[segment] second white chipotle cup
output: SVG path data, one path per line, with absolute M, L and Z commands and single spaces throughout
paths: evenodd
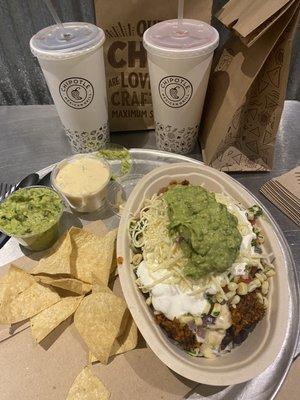
M 50 26 L 41 30 L 30 39 L 31 52 L 37 57 L 56 107 L 58 113 L 72 147 L 73 152 L 78 153 L 97 151 L 109 141 L 109 133 L 106 86 L 103 52 L 103 44 L 105 40 L 105 35 L 102 29 L 92 24 L 79 22 L 63 23 L 64 30 L 57 25 Z
M 147 29 L 143 37 L 143 43 L 147 53 L 155 126 L 157 147 L 162 150 L 185 154 L 192 151 L 197 140 L 199 127 L 210 71 L 213 53 L 219 42 L 218 32 L 210 25 L 201 21 L 184 18 L 179 26 L 177 19 L 160 22 Z

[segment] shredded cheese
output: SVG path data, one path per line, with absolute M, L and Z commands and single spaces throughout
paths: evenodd
M 176 284 L 182 290 L 190 295 L 195 295 L 200 294 L 212 288 L 216 288 L 223 298 L 226 299 L 226 295 L 223 290 L 219 280 L 221 277 L 227 284 L 232 278 L 232 274 L 231 269 L 220 275 L 210 275 L 202 278 L 197 281 L 192 280 L 184 275 L 183 269 L 187 262 L 179 245 L 174 239 L 169 236 L 168 225 L 169 227 L 168 207 L 161 194 L 160 195 L 154 194 L 151 199 L 145 200 L 144 206 L 140 211 L 138 219 L 132 218 L 129 225 L 129 232 L 133 246 L 142 250 L 143 254 L 143 258 L 147 264 L 149 273 L 154 282 L 149 286 L 143 286 L 143 291 L 146 292 L 156 285 L 162 282 L 173 285 Z M 246 217 L 246 211 L 242 209 L 241 205 L 229 196 L 224 194 L 216 193 L 216 200 L 225 205 L 232 214 L 236 216 L 238 222 L 237 226 L 242 236 L 254 235 L 251 225 Z M 261 259 L 270 259 L 271 254 L 262 255 L 254 252 L 248 239 L 248 245 L 241 248 L 235 263 L 248 263 L 246 264 L 262 267 Z

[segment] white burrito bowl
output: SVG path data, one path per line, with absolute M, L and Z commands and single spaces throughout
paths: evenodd
M 273 252 L 275 256 L 274 265 L 277 273 L 273 278 L 269 294 L 270 305 L 264 318 L 244 342 L 229 353 L 212 360 L 201 357 L 193 357 L 172 343 L 160 327 L 155 322 L 153 313 L 135 282 L 135 275 L 130 265 L 131 255 L 128 231 L 129 220 L 133 215 L 137 215 L 145 200 L 173 181 L 187 180 L 193 185 L 202 185 L 210 191 L 227 193 L 246 207 L 259 203 L 245 188 L 232 178 L 208 166 L 179 163 L 157 168 L 142 178 L 132 192 L 127 202 L 121 218 L 118 234 L 117 245 L 117 253 L 119 265 L 118 270 L 123 292 L 130 311 L 141 333 L 152 350 L 163 363 L 176 372 L 184 377 L 200 383 L 221 386 L 237 384 L 251 379 L 263 372 L 275 359 L 281 348 L 285 337 L 288 321 L 289 308 L 292 304 L 289 296 L 288 267 L 281 240 L 273 223 L 266 218 L 260 218 L 260 224 L 265 236 L 264 251 L 268 253 Z

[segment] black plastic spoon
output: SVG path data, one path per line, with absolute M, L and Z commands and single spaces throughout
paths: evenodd
M 34 173 L 30 174 L 24 178 L 17 184 L 15 188 L 12 192 L 13 192 L 21 188 L 29 187 L 30 186 L 37 185 L 39 182 L 39 176 L 37 173 Z M 0 250 L 4 245 L 10 238 L 11 237 L 3 233 L 0 233 Z
M 44 177 L 39 180 L 38 185 L 46 186 L 50 186 L 50 179 L 51 171 L 48 173 L 47 173 Z
M 30 186 L 37 185 L 40 179 L 38 174 L 37 173 L 34 173 L 30 174 L 24 178 L 16 185 L 16 189 L 14 190 L 17 190 L 21 188 L 29 187 Z

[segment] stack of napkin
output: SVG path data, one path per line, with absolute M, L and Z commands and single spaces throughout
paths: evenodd
M 268 199 L 291 219 L 298 225 L 300 226 L 300 165 L 287 173 L 278 177 L 274 178 L 263 185 L 260 190 Z

